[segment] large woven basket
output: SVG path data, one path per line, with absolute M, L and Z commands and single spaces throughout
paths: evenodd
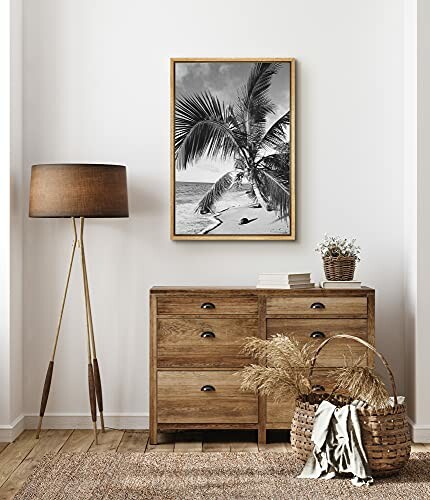
M 353 280 L 354 276 L 355 269 L 356 263 L 356 257 L 345 257 L 343 256 L 335 257 L 323 256 L 323 262 L 325 275 L 327 280 L 332 281 L 349 281 Z
M 369 407 L 357 410 L 361 426 L 362 441 L 367 454 L 369 465 L 373 476 L 378 477 L 391 475 L 399 472 L 407 463 L 410 455 L 411 445 L 409 428 L 406 417 L 406 404 L 399 404 L 395 382 L 393 374 L 385 358 L 371 345 L 362 339 L 344 334 L 339 334 L 325 340 L 317 349 L 312 359 L 308 378 L 311 378 L 318 355 L 325 346 L 334 339 L 345 338 L 359 342 L 371 350 L 380 358 L 388 372 L 391 383 L 394 402 L 394 407 L 379 410 Z M 297 400 L 296 407 L 291 426 L 291 443 L 296 456 L 305 463 L 313 448 L 311 437 L 316 412 L 320 403 L 325 399 L 340 407 L 351 402 L 351 399 L 341 395 L 331 394 L 312 393 Z

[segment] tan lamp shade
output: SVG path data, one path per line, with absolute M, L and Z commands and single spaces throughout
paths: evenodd
M 29 217 L 75 217 L 104 218 L 129 217 L 126 174 L 126 167 L 121 165 L 87 164 L 41 164 L 32 166 L 30 190 Z

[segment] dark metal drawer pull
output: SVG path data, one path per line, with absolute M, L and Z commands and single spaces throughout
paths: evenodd
M 215 309 L 215 305 L 213 303 L 207 302 L 209 303 L 203 303 L 201 306 L 202 309 Z
M 215 334 L 213 332 L 209 331 L 206 331 L 202 332 L 200 336 L 203 338 L 215 338 Z
M 312 391 L 325 391 L 325 387 L 321 385 L 313 385 L 312 387 Z
M 201 391 L 206 392 L 215 392 L 215 387 L 211 385 L 204 385 L 201 389 Z
M 310 307 L 312 309 L 325 309 L 325 305 L 319 302 L 315 302 L 317 303 L 313 303 Z
M 323 332 L 319 331 L 315 331 L 310 334 L 310 337 L 315 339 L 320 338 L 325 338 L 325 334 Z

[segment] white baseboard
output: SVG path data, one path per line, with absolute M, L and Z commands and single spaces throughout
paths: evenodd
M 418 425 L 409 418 L 408 419 L 411 429 L 411 438 L 414 443 L 430 443 L 430 425 Z
M 82 413 L 46 413 L 43 420 L 43 428 L 48 429 L 92 429 L 92 423 L 90 414 Z M 124 414 L 104 413 L 105 427 L 116 429 L 134 429 L 138 430 L 145 429 L 149 429 L 149 413 L 130 413 Z M 0 425 L 0 442 L 8 443 L 14 441 L 25 429 L 36 429 L 38 424 L 39 414 L 28 414 L 26 415 L 21 415 L 14 420 L 10 425 Z
M 0 442 L 8 443 L 14 441 L 25 429 L 25 419 L 24 415 L 20 415 L 9 425 L 0 425 Z
M 43 428 L 54 429 L 92 429 L 92 423 L 90 414 L 82 413 L 46 413 L 43 420 Z M 105 426 L 109 428 L 120 429 L 149 429 L 149 413 L 132 413 L 122 414 L 104 413 Z M 27 414 L 25 417 L 25 429 L 33 429 L 37 428 L 39 418 L 39 414 Z

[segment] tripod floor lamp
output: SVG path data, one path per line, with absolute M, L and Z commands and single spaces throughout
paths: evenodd
M 46 375 L 42 394 L 37 432 L 35 437 L 39 437 L 47 403 L 51 384 L 55 357 L 73 264 L 77 246 L 80 250 L 80 256 L 85 306 L 86 328 L 86 338 L 88 361 L 88 385 L 90 406 L 96 445 L 97 443 L 97 406 L 99 411 L 102 432 L 104 432 L 103 401 L 100 373 L 97 357 L 92 315 L 83 235 L 85 218 L 105 218 L 128 217 L 128 203 L 126 173 L 126 166 L 94 164 L 46 164 L 33 166 L 31 174 L 29 216 L 45 218 L 71 218 L 74 239 L 61 306 L 53 348 Z M 77 228 L 77 220 L 79 224 L 79 232 Z

